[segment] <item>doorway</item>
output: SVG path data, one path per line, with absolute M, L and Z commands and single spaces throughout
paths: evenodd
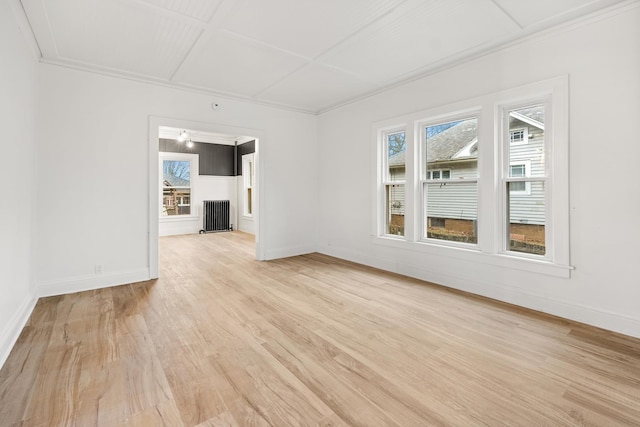
M 158 238 L 163 235 L 178 234 L 191 234 L 202 228 L 202 201 L 207 200 L 225 199 L 230 201 L 230 222 L 234 228 L 255 235 L 255 259 L 264 260 L 264 242 L 261 238 L 262 218 L 260 214 L 263 202 L 260 196 L 263 185 L 260 161 L 260 148 L 265 139 L 261 130 L 150 116 L 148 146 L 149 192 L 148 218 L 149 222 L 148 242 L 149 270 L 150 278 L 157 278 L 159 269 Z M 164 176 L 163 166 L 173 167 L 182 176 L 174 178 L 175 182 L 171 182 L 171 175 Z M 244 167 L 246 159 L 252 159 L 246 173 Z M 178 206 L 171 205 L 173 198 Z M 169 197 L 179 193 L 181 197 Z M 246 203 L 250 203 L 248 212 Z M 165 193 L 171 196 L 164 197 Z

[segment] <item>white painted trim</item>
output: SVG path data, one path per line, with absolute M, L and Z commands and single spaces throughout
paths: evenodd
M 424 246 L 429 246 L 434 255 L 447 246 L 463 247 L 462 244 L 434 239 L 422 239 L 422 208 L 425 204 L 416 169 L 424 167 L 426 158 L 424 154 L 425 136 L 421 129 L 432 124 L 445 123 L 460 119 L 476 117 L 478 121 L 479 148 L 484 154 L 478 157 L 478 175 L 476 179 L 454 180 L 458 182 L 478 182 L 478 243 L 472 246 L 486 258 L 487 263 L 537 272 L 540 267 L 547 275 L 569 278 L 570 274 L 568 211 L 569 190 L 568 183 L 568 77 L 566 75 L 486 94 L 477 97 L 373 123 L 373 134 L 377 147 L 372 185 L 374 189 L 373 228 L 374 243 L 393 245 L 418 252 L 425 252 Z M 547 252 L 544 257 L 534 256 L 544 261 L 532 270 L 531 255 L 506 250 L 506 196 L 503 187 L 505 181 L 531 180 L 531 178 L 509 178 L 508 159 L 510 139 L 504 118 L 510 109 L 543 101 L 545 105 L 547 128 L 551 130 L 545 139 L 545 176 L 535 178 L 547 182 L 546 217 Z M 391 239 L 384 232 L 385 206 L 383 173 L 386 155 L 385 136 L 390 130 L 398 128 L 400 123 L 412 123 L 414 126 L 405 126 L 406 130 L 413 129 L 416 135 L 406 135 L 407 149 L 405 195 L 415 194 L 413 199 L 405 197 L 405 237 Z M 420 167 L 415 163 L 416 154 L 420 156 Z M 408 230 L 408 224 L 414 228 Z M 429 181 L 421 180 L 422 184 Z
M 304 114 L 317 115 L 317 113 L 311 110 L 287 104 L 275 102 L 234 93 L 230 93 L 174 81 L 168 81 L 160 78 L 128 72 L 62 58 L 48 58 L 40 58 L 41 63 L 88 73 L 106 76 L 140 83 L 202 95 L 207 95 L 216 97 L 216 99 L 224 99 L 239 102 L 248 102 L 252 104 L 270 107 Z
M 59 295 L 111 287 L 149 280 L 150 277 L 148 268 L 135 269 L 119 271 L 98 275 L 87 275 L 77 276 L 60 279 L 39 283 L 36 287 L 37 297 L 43 297 Z
M 37 297 L 33 297 L 29 298 L 25 298 L 11 320 L 7 323 L 2 331 L 0 331 L 0 369 L 2 368 L 12 350 L 36 305 L 37 301 Z
M 499 285 L 492 282 L 480 282 L 473 273 L 464 276 L 464 269 L 448 274 L 437 274 L 426 269 L 396 261 L 364 255 L 353 250 L 330 246 L 320 249 L 319 253 L 419 279 L 446 287 L 479 295 L 586 324 L 635 337 L 640 339 L 640 318 L 582 305 L 559 299 L 549 299 L 548 295 L 531 293 L 515 287 Z
M 39 57 L 40 62 L 51 65 L 163 87 L 181 90 L 199 94 L 212 95 L 223 99 L 249 102 L 260 105 L 313 115 L 320 115 L 391 90 L 460 65 L 474 61 L 503 50 L 513 48 L 524 43 L 549 37 L 623 13 L 638 7 L 638 0 L 627 0 L 571 19 L 563 23 L 545 20 L 541 22 L 527 27 L 524 31 L 497 43 L 481 46 L 444 59 L 436 63 L 385 82 L 383 87 L 316 110 L 267 100 L 267 99 L 220 91 L 179 82 L 175 75 L 169 80 L 151 76 L 124 71 L 59 57 L 56 52 L 55 57 Z M 46 45 L 44 51 L 48 53 L 56 51 L 52 35 L 46 40 L 39 40 Z M 38 15 L 42 15 L 41 9 L 30 4 L 38 5 L 38 2 L 26 2 L 27 7 L 35 8 L 31 16 L 41 19 Z M 252 42 L 259 43 L 259 41 L 252 39 Z M 10 0 L 15 4 L 18 0 Z M 353 73 L 339 69 L 349 74 Z
M 574 269 L 572 266 L 555 264 L 538 256 L 521 256 L 528 254 L 500 253 L 491 253 L 481 252 L 477 245 L 436 239 L 425 239 L 414 242 L 404 240 L 400 236 L 396 237 L 388 236 L 372 236 L 372 243 L 393 248 L 435 256 L 444 256 L 465 262 L 478 263 L 504 268 L 519 270 L 561 278 L 570 278 L 570 271 Z
M 501 51 L 516 48 L 526 43 L 547 38 L 622 14 L 632 10 L 640 6 L 637 0 L 627 0 L 593 12 L 572 19 L 566 22 L 554 25 L 545 21 L 541 23 L 528 26 L 524 34 L 517 35 L 505 40 L 498 44 L 488 45 L 482 45 L 475 49 L 465 51 L 459 54 L 448 57 L 421 70 L 413 70 L 413 74 L 399 76 L 393 80 L 386 82 L 385 86 L 320 109 L 312 114 L 321 115 L 351 104 L 361 101 L 406 85 L 422 79 L 454 68 L 464 64 L 471 63 Z
M 248 190 L 252 190 L 251 202 L 252 210 L 255 203 L 255 195 L 253 191 L 253 183 L 255 183 L 255 153 L 249 153 L 242 156 L 242 162 L 241 160 L 242 169 L 241 192 L 242 202 L 238 204 L 242 207 L 242 219 L 253 221 L 253 213 L 248 212 L 247 200 Z
M 158 169 L 157 180 L 160 176 L 161 165 L 163 161 L 168 160 L 188 161 L 190 165 L 190 179 L 189 183 L 190 195 L 190 215 L 177 215 L 173 217 L 169 216 L 164 217 L 159 214 L 163 211 L 162 194 L 163 188 L 158 184 L 158 202 L 157 211 L 159 218 L 159 222 L 163 222 L 182 219 L 187 220 L 195 220 L 199 219 L 198 209 L 195 205 L 195 201 L 199 190 L 196 183 L 197 179 L 192 178 L 199 176 L 199 154 L 190 153 L 159 152 Z
M 316 246 L 304 245 L 299 246 L 295 246 L 291 247 L 279 248 L 267 251 L 265 260 L 271 260 L 290 257 L 308 254 L 316 252 L 317 250 Z
M 529 144 L 528 127 L 524 127 L 520 128 L 516 128 L 512 129 L 510 128 L 508 129 L 509 135 L 509 140 L 510 146 L 514 146 L 525 145 Z M 513 133 L 517 131 L 523 131 L 523 140 L 521 141 L 514 142 L 511 137 Z

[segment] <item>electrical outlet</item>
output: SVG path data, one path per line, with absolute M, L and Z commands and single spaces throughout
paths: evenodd
M 95 274 L 103 274 L 103 265 L 101 264 L 96 264 L 95 267 Z

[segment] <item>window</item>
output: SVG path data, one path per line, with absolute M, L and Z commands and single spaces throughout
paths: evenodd
M 253 216 L 254 197 L 254 189 L 253 191 L 255 177 L 254 158 L 254 153 L 242 155 L 243 191 L 243 212 L 244 216 L 251 217 Z
M 545 104 L 542 102 L 520 107 L 505 107 L 503 115 L 504 125 L 509 131 L 509 142 L 503 143 L 508 159 L 508 172 L 504 179 L 504 186 L 506 205 L 506 226 L 508 230 L 505 243 L 505 250 L 544 256 L 546 252 L 545 217 L 546 213 L 545 138 Z M 531 135 L 527 145 L 513 144 L 514 132 L 520 132 L 524 135 Z
M 403 236 L 405 228 L 405 189 L 406 167 L 406 135 L 405 131 L 395 131 L 384 134 L 385 141 L 383 145 L 384 155 L 384 162 L 383 183 L 385 190 L 385 217 L 384 234 L 391 235 Z
M 375 242 L 405 249 L 515 268 L 562 277 L 569 277 L 568 140 L 568 82 L 566 76 L 522 87 L 489 94 L 422 112 L 418 112 L 377 123 L 375 134 L 379 149 L 377 174 L 375 183 Z
M 426 179 L 432 179 L 436 180 L 441 179 L 450 179 L 451 175 L 451 171 L 449 170 L 434 170 L 432 171 L 427 171 L 427 174 Z
M 194 157 L 197 163 L 197 155 L 174 153 L 160 153 L 161 193 L 160 217 L 162 218 L 194 216 L 194 212 L 191 203 L 193 195 L 192 173 L 197 173 L 197 166 L 194 169 Z
M 528 177 L 530 173 L 530 161 L 526 160 L 525 161 L 511 162 L 510 167 L 510 177 L 517 178 L 521 178 Z M 530 195 L 530 183 L 523 181 L 519 182 L 512 182 L 509 189 L 512 196 L 517 195 Z
M 478 121 L 476 116 L 422 125 L 424 138 L 421 145 L 422 151 L 424 178 L 422 182 L 423 206 L 423 230 L 422 238 L 434 239 L 473 244 L 477 243 L 477 200 L 478 152 L 476 143 L 478 139 Z M 451 165 L 451 169 L 445 168 Z
M 526 128 L 522 128 L 520 129 L 516 129 L 510 130 L 510 143 L 513 144 L 526 144 L 528 141 L 527 130 Z

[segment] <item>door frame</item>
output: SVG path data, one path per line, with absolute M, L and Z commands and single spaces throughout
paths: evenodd
M 254 160 L 256 180 L 254 184 L 255 192 L 255 212 L 254 216 L 255 236 L 255 260 L 265 260 L 265 242 L 261 232 L 264 226 L 265 219 L 264 198 L 264 178 L 263 157 L 260 153 L 260 148 L 266 139 L 264 130 L 233 126 L 215 123 L 200 122 L 191 120 L 171 118 L 156 116 L 149 116 L 148 125 L 148 248 L 149 279 L 154 279 L 159 277 L 159 217 L 158 213 L 159 199 L 159 127 L 162 126 L 214 133 L 233 135 L 241 135 L 255 137 L 256 147 Z

